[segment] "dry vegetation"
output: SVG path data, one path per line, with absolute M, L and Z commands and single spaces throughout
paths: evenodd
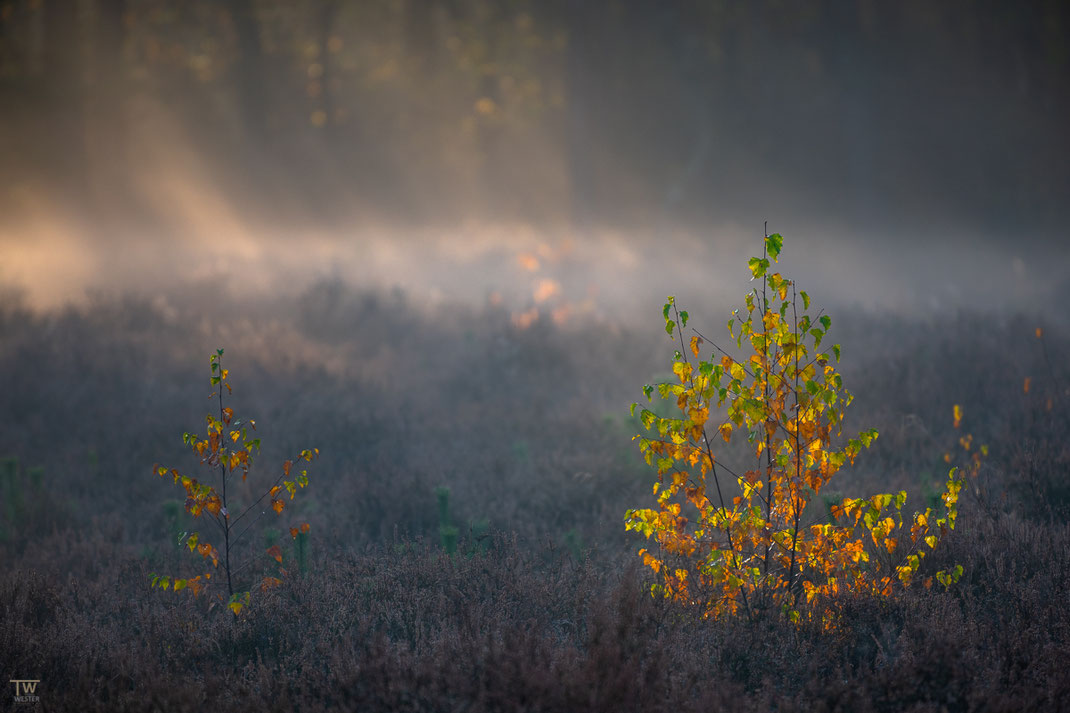
M 634 450 L 627 406 L 669 359 L 655 313 L 644 331 L 600 325 L 515 329 L 504 310 L 416 307 L 399 294 L 371 294 L 325 283 L 291 303 L 233 306 L 216 293 L 161 301 L 100 297 L 85 307 L 37 316 L 8 296 L 0 305 L 0 455 L 9 457 L 0 470 L 0 672 L 39 680 L 42 710 L 410 710 L 414 711 L 1057 710 L 1070 704 L 1070 545 L 1069 346 L 1064 333 L 1049 326 L 1041 350 L 1033 321 L 962 315 L 925 321 L 840 312 L 834 330 L 845 351 L 841 370 L 856 399 L 848 428 L 877 427 L 881 437 L 836 484 L 853 494 L 909 489 L 912 504 L 936 497 L 947 470 L 942 457 L 958 439 L 950 418 L 952 404 L 962 403 L 970 431 L 993 448 L 977 482 L 963 498 L 959 528 L 922 564 L 925 571 L 962 563 L 963 579 L 947 593 L 917 588 L 884 602 L 841 602 L 844 627 L 832 633 L 792 626 L 777 617 L 701 622 L 669 603 L 653 600 L 634 552 L 643 543 L 623 526 L 623 511 L 648 497 L 653 476 Z M 236 617 L 209 601 L 150 589 L 149 571 L 201 566 L 172 541 L 188 524 L 171 488 L 150 472 L 157 460 L 194 470 L 180 437 L 204 419 L 207 354 L 226 346 L 236 411 L 257 419 L 265 465 L 308 443 L 322 450 L 315 478 L 294 507 L 312 526 L 307 564 Z M 450 524 L 459 530 L 455 555 L 443 551 L 436 488 L 449 487 Z M 692 317 L 720 327 L 722 309 Z

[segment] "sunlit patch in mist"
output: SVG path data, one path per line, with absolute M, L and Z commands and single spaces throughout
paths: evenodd
M 538 320 L 540 315 L 538 308 L 533 307 L 523 312 L 514 312 L 511 316 L 511 320 L 514 326 L 519 329 L 524 330 L 528 328 Z
M 98 248 L 92 245 L 70 220 L 64 217 L 55 207 L 43 205 L 35 199 L 29 199 L 34 203 L 33 210 L 38 217 L 31 225 L 21 226 L 17 229 L 0 227 L 0 280 L 14 284 L 23 289 L 31 305 L 46 308 L 56 307 L 84 296 L 84 287 L 98 276 L 101 268 L 98 263 L 102 256 Z
M 543 303 L 561 293 L 561 285 L 555 280 L 548 278 L 543 278 L 536 283 L 533 293 L 533 297 L 536 303 Z
M 525 252 L 518 255 L 517 262 L 521 268 L 527 271 L 533 272 L 539 269 L 540 265 L 539 259 L 530 253 Z

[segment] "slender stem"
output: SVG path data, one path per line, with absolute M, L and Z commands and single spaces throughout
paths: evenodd
M 762 287 L 762 341 L 763 345 L 762 362 L 763 377 L 762 381 L 763 391 L 763 405 L 765 410 L 770 410 L 769 379 L 770 370 L 768 327 L 766 323 L 766 317 L 769 312 L 767 289 L 769 277 L 764 275 Z M 766 492 L 769 494 L 766 499 L 766 527 L 770 528 L 772 497 L 771 429 L 767 425 L 773 414 L 767 412 L 765 421 L 762 425 L 765 431 L 766 477 Z M 770 546 L 767 539 L 763 559 L 763 575 L 768 575 Z M 768 235 L 767 221 L 764 226 L 763 251 L 763 259 L 768 261 L 768 252 L 767 245 Z M 780 426 L 778 418 L 776 425 Z
M 799 356 L 797 302 L 796 290 L 793 283 L 792 288 L 792 304 L 794 325 L 793 330 L 795 341 L 794 347 L 795 365 L 794 379 L 795 383 L 795 429 L 796 490 L 801 487 L 803 454 L 800 445 L 800 412 L 798 394 L 799 368 Z M 794 574 L 800 518 L 801 514 L 795 497 L 792 496 L 793 532 L 790 561 L 789 565 L 787 583 L 794 603 L 795 599 Z
M 227 507 L 227 477 L 226 464 L 221 457 L 220 467 L 222 486 L 222 500 L 224 515 L 223 519 L 224 529 L 224 555 L 227 578 L 228 595 L 233 596 L 232 572 L 230 562 L 230 530 L 229 511 Z M 225 385 L 224 373 L 221 361 L 221 355 L 218 355 L 216 362 L 219 372 L 219 381 L 217 391 L 219 411 L 219 421 L 222 430 L 224 415 L 222 392 Z M 225 437 L 221 430 L 220 435 L 220 443 L 225 443 Z
M 713 455 L 705 425 L 702 426 L 702 435 L 718 495 L 722 513 L 726 519 L 725 531 L 729 541 L 730 547 L 734 553 L 736 549 L 732 539 L 731 525 L 727 524 L 728 516 L 717 472 L 717 466 Z M 677 330 L 680 336 L 681 348 L 680 352 L 685 363 L 690 366 L 689 360 L 687 356 L 687 347 L 684 343 L 684 336 L 678 309 L 674 300 L 673 305 Z M 740 591 L 747 614 L 748 619 L 752 618 L 751 611 L 745 589 L 741 587 Z M 694 386 L 694 379 L 692 375 L 689 379 L 693 390 Z
M 233 538 L 232 543 L 234 545 L 245 535 L 252 526 L 256 524 L 259 520 L 266 512 L 262 510 L 258 516 L 253 520 L 249 523 L 246 526 L 237 536 Z

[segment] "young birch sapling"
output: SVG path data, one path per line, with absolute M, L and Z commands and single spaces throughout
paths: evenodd
M 782 250 L 783 238 L 778 233 L 765 237 L 763 256 L 748 261 L 753 279 L 762 282 L 745 297 L 745 310 L 735 310 L 727 326 L 737 347 L 751 353 L 739 360 L 693 328 L 686 334 L 689 317 L 670 296 L 662 311 L 668 336 L 682 345 L 673 358 L 674 382 L 643 387 L 649 402 L 655 393 L 675 404 L 680 416 L 664 418 L 644 407 L 639 414 L 647 435 L 635 435 L 646 461 L 657 469 L 656 507 L 631 509 L 625 514 L 626 529 L 640 532 L 656 544 L 638 553 L 658 577 L 651 593 L 698 607 L 706 618 L 777 608 L 795 622 L 809 619 L 830 627 L 834 619 L 830 605 L 835 597 L 857 595 L 887 596 L 913 583 L 922 559 L 956 523 L 956 503 L 965 479 L 952 468 L 942 500 L 946 511 L 939 517 L 931 510 L 904 517 L 905 492 L 844 500 L 831 505 L 832 522 L 812 522 L 803 516 L 807 506 L 837 472 L 877 438 L 876 430 L 866 430 L 842 443 L 843 416 L 852 399 L 834 365 L 840 360 L 840 345 L 821 350 L 832 320 L 823 313 L 810 317 L 810 297 L 772 268 Z M 726 464 L 718 446 L 745 437 L 752 465 L 733 468 Z M 962 571 L 936 572 L 935 579 L 947 587 Z
M 299 490 L 308 485 L 308 470 L 293 471 L 295 462 L 310 462 L 319 457 L 319 449 L 303 449 L 296 458 L 282 463 L 281 472 L 262 493 L 242 510 L 237 507 L 236 489 L 238 474 L 243 484 L 247 480 L 256 454 L 260 451 L 260 439 L 251 435 L 256 429 L 255 421 L 236 419 L 233 409 L 225 405 L 224 388 L 230 397 L 229 371 L 222 366 L 223 348 L 210 357 L 212 393 L 208 397 L 216 402 L 217 412 L 206 416 L 206 436 L 202 438 L 192 433 L 183 433 L 183 443 L 198 454 L 201 465 L 215 475 L 215 484 L 204 483 L 161 465 L 154 465 L 153 472 L 162 477 L 169 477 L 186 491 L 185 509 L 191 516 L 208 520 L 215 537 L 198 532 L 185 533 L 181 539 L 189 550 L 198 554 L 215 569 L 216 581 L 223 579 L 229 608 L 237 616 L 249 602 L 251 593 L 238 587 L 238 574 L 267 554 L 269 565 L 273 559 L 276 573 L 285 576 L 287 572 L 282 567 L 282 550 L 278 544 L 270 547 L 264 552 L 238 562 L 238 544 L 269 509 L 279 517 Z M 191 578 L 152 575 L 152 586 L 177 591 L 188 590 L 196 596 L 211 583 L 213 572 L 209 571 Z M 293 540 L 309 532 L 310 525 L 305 522 L 288 527 Z M 264 575 L 259 583 L 263 590 L 282 584 L 278 576 Z

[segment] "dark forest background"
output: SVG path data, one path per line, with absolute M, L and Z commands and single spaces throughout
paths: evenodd
M 167 224 L 168 205 L 144 187 L 176 157 L 142 149 L 161 138 L 206 159 L 232 201 L 260 220 L 455 222 L 476 217 L 548 224 L 563 220 L 633 227 L 666 218 L 698 226 L 732 219 L 749 223 L 775 205 L 778 215 L 832 216 L 855 230 L 879 225 L 904 232 L 952 228 L 991 237 L 1049 231 L 1065 224 L 1070 174 L 1065 117 L 1070 106 L 1069 10 L 1058 0 L 1017 3 L 982 0 L 880 2 L 680 1 L 671 2 L 491 1 L 190 0 L 3 0 L 0 11 L 0 151 L 4 157 L 0 213 L 13 218 L 40 191 L 74 208 L 105 230 L 112 220 Z

